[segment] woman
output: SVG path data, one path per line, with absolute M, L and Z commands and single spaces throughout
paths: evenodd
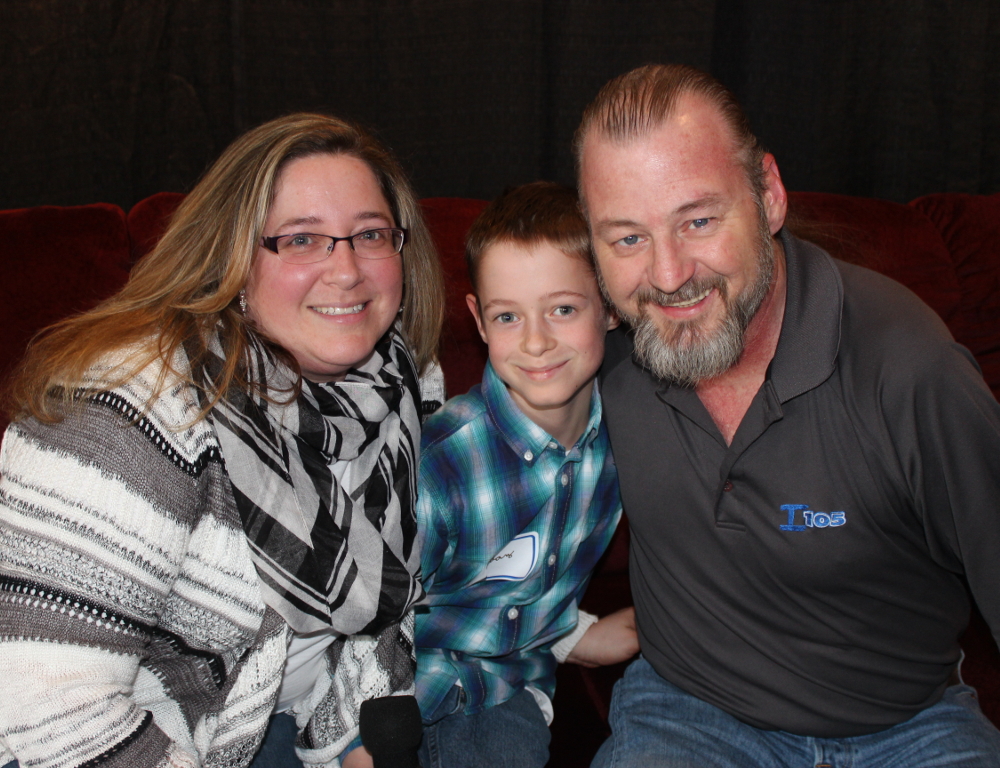
M 238 766 L 250 764 L 269 726 L 266 749 L 296 765 L 287 731 L 294 715 L 298 757 L 307 765 L 370 765 L 356 735 L 361 700 L 412 690 L 412 603 L 419 598 L 412 503 L 419 424 L 418 372 L 431 372 L 443 305 L 438 262 L 412 192 L 397 164 L 370 135 L 333 117 L 299 114 L 269 122 L 235 141 L 185 199 L 157 248 L 137 265 L 126 288 L 95 310 L 57 325 L 34 344 L 9 396 L 17 419 L 4 438 L 0 473 L 0 766 L 15 758 L 23 765 Z

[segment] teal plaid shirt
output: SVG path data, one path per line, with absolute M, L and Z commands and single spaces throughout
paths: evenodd
M 554 696 L 556 662 L 550 650 L 553 643 L 576 627 L 578 604 L 595 564 L 607 548 L 621 513 L 618 481 L 595 384 L 589 422 L 578 442 L 568 451 L 520 411 L 489 363 L 482 384 L 451 400 L 425 423 L 423 431 L 417 512 L 422 552 L 422 579 L 429 597 L 416 609 L 417 697 L 425 717 L 434 711 L 456 683 L 461 682 L 470 714 L 504 702 L 528 685 Z

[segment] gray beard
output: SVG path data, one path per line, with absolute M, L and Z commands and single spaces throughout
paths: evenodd
M 761 207 L 761 219 L 753 247 L 756 253 L 757 273 L 751 283 L 738 296 L 730 297 L 728 283 L 721 276 L 704 280 L 690 281 L 672 294 L 652 288 L 637 291 L 637 314 L 619 311 L 634 329 L 634 354 L 639 363 L 660 379 L 683 387 L 694 387 L 702 381 L 721 375 L 738 363 L 744 348 L 746 330 L 768 294 L 774 272 L 774 248 L 768 224 Z M 647 305 L 651 303 L 663 306 L 692 299 L 710 288 L 716 288 L 725 306 L 725 313 L 720 327 L 711 332 L 701 327 L 700 321 L 679 322 L 661 330 L 649 316 Z M 599 280 L 603 293 L 608 297 L 603 280 Z

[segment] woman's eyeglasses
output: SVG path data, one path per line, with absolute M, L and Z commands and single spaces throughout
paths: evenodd
M 376 228 L 363 231 L 351 236 L 339 237 L 310 233 L 299 233 L 261 238 L 261 244 L 285 262 L 295 264 L 305 264 L 318 262 L 328 258 L 338 241 L 346 241 L 357 256 L 368 259 L 381 259 L 399 254 L 409 232 L 402 228 Z

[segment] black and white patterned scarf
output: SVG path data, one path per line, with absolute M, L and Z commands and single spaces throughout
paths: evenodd
M 265 599 L 298 634 L 331 627 L 340 634 L 371 633 L 402 616 L 423 593 L 417 577 L 419 568 L 414 507 L 419 429 L 419 390 L 414 364 L 395 328 L 376 345 L 372 358 L 341 381 L 320 384 L 303 379 L 301 395 L 290 403 L 278 405 L 237 391 L 219 402 L 208 416 L 217 436 Z M 287 399 L 292 373 L 257 343 L 252 348 L 252 377 L 280 404 Z M 221 368 L 221 346 L 215 338 L 210 348 L 215 357 L 206 367 L 206 381 Z

